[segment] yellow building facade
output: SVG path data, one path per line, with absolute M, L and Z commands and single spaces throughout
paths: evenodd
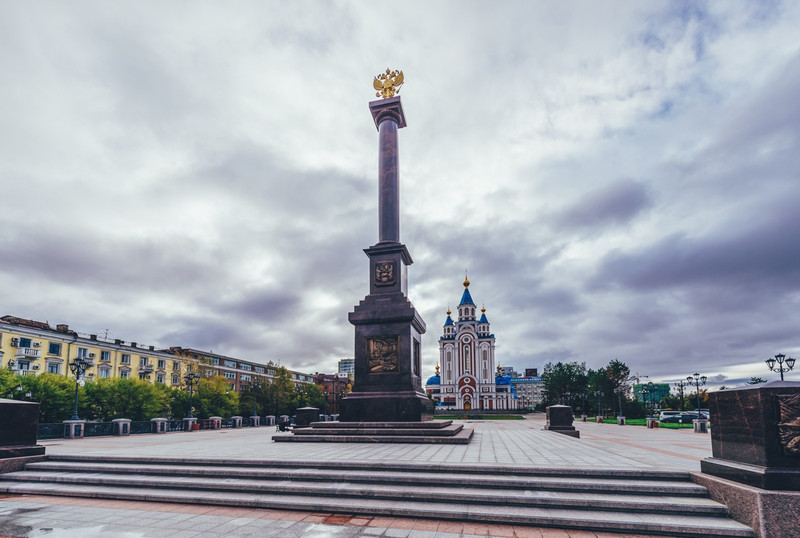
M 194 368 L 195 360 L 164 350 L 158 350 L 153 346 L 141 346 L 134 342 L 125 342 L 121 340 L 105 340 L 93 334 L 84 335 L 69 329 L 68 325 L 51 326 L 47 323 L 4 315 L 0 320 L 0 368 L 7 368 L 21 375 L 36 375 L 46 372 L 53 374 L 70 376 L 69 363 L 75 358 L 80 357 L 89 361 L 91 365 L 85 372 L 85 379 L 122 378 L 136 378 L 152 383 L 161 383 L 173 386 L 180 386 L 184 375 Z

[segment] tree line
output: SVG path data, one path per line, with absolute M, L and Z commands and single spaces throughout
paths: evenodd
M 548 363 L 544 366 L 542 376 L 544 383 L 544 399 L 542 407 L 559 404 L 570 405 L 576 414 L 615 416 L 621 414 L 629 418 L 643 418 L 649 413 L 646 404 L 634 397 L 632 389 L 634 381 L 639 382 L 630 372 L 630 368 L 623 362 L 613 359 L 606 366 L 596 369 L 587 368 L 585 363 L 571 362 Z M 688 386 L 682 397 L 671 394 L 658 402 L 647 402 L 663 409 L 682 409 L 691 410 L 696 408 L 696 395 L 690 395 Z M 701 407 L 707 405 L 707 390 L 700 389 Z
M 275 376 L 271 380 L 257 378 L 251 390 L 239 393 L 232 391 L 228 380 L 222 376 L 202 376 L 193 388 L 191 398 L 194 417 L 203 418 L 214 416 L 229 417 L 234 415 L 251 416 L 255 412 L 258 416 L 293 414 L 298 407 L 312 406 L 322 408 L 324 398 L 319 386 L 304 384 L 297 389 L 286 367 L 277 367 Z M 179 419 L 189 416 L 190 390 L 186 385 L 174 387 L 159 383 L 152 384 L 138 379 L 109 378 L 88 380 L 78 388 L 78 415 L 82 419 L 107 423 L 116 418 L 126 418 L 137 421 L 161 417 Z M 46 373 L 35 375 L 19 375 L 10 370 L 0 370 L 0 397 L 39 402 L 39 423 L 56 423 L 70 418 L 73 414 L 76 384 L 75 378 Z

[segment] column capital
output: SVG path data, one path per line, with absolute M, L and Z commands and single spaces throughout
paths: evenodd
M 397 124 L 399 128 L 407 127 L 400 96 L 390 98 L 377 100 L 370 102 L 369 106 L 376 128 L 379 129 L 380 123 L 385 119 L 393 119 Z

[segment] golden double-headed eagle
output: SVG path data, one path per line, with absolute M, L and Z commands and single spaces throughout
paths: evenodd
M 392 71 L 387 68 L 385 73 L 380 74 L 374 78 L 373 85 L 374 89 L 377 90 L 376 96 L 386 99 L 394 96 L 399 90 L 404 81 L 403 72 L 398 70 Z

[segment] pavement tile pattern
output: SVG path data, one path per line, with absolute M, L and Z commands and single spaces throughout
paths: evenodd
M 351 462 L 402 463 L 482 466 L 490 473 L 493 467 L 529 467 L 700 471 L 700 459 L 711 456 L 710 436 L 686 430 L 662 430 L 612 424 L 576 423 L 581 439 L 543 430 L 544 415 L 530 415 L 523 421 L 464 421 L 476 431 L 470 445 L 429 445 L 326 443 L 294 443 L 290 446 L 270 440 L 276 431 L 270 427 L 70 440 L 43 441 L 48 454 L 199 458 L 235 460 Z M 157 537 L 278 536 L 282 537 L 376 536 L 422 538 L 448 538 L 482 536 L 579 538 L 625 536 L 619 534 L 539 528 L 510 525 L 465 523 L 424 519 L 394 518 L 257 509 L 22 495 L 0 497 L 0 537 L 92 538 L 110 536 L 126 538 Z

